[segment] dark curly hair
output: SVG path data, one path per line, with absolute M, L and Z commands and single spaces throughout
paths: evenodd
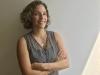
M 25 29 L 32 29 L 32 23 L 33 25 L 32 21 L 33 23 L 32 18 L 32 17 L 34 10 L 36 7 L 36 6 L 41 5 L 43 5 L 45 7 L 47 14 L 47 19 L 48 17 L 47 22 L 47 24 L 45 28 L 47 28 L 50 21 L 49 18 L 50 18 L 49 13 L 47 7 L 47 5 L 43 2 L 40 0 L 35 0 L 33 1 L 25 7 L 23 11 L 21 12 L 20 17 L 21 21 L 24 26 Z

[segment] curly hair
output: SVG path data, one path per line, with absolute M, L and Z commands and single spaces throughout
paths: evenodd
M 40 0 L 35 0 L 33 1 L 25 7 L 23 11 L 21 12 L 20 17 L 21 21 L 24 26 L 25 29 L 32 29 L 32 23 L 33 25 L 32 17 L 34 10 L 36 7 L 36 6 L 41 5 L 43 5 L 45 7 L 47 14 L 47 19 L 48 17 L 47 21 L 47 25 L 44 27 L 47 28 L 50 21 L 49 18 L 50 18 L 49 13 L 47 7 L 47 5 L 43 2 Z

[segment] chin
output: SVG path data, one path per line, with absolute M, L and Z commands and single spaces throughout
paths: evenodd
M 46 25 L 44 24 L 39 26 L 42 28 L 45 28 Z
M 38 28 L 46 29 L 45 28 L 46 24 L 44 23 L 40 23 L 42 24 L 38 24 Z
M 44 25 L 43 27 L 41 26 L 37 28 L 41 29 L 45 29 Z

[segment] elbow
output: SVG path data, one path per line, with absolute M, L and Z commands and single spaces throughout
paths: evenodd
M 22 75 L 31 75 L 30 72 L 22 72 Z
M 68 61 L 66 59 L 64 63 L 65 64 L 64 67 L 65 69 L 70 67 L 70 65 Z
M 22 75 L 33 75 L 32 72 L 31 68 L 30 70 L 28 69 L 29 70 L 21 71 L 22 73 Z
M 66 69 L 70 67 L 68 63 L 67 65 L 66 62 L 62 69 Z
M 67 63 L 65 66 L 65 68 L 69 68 L 71 66 Z

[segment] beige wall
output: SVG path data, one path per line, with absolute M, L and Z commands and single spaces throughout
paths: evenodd
M 19 37 L 22 32 L 23 34 L 24 29 L 23 29 L 21 24 L 19 20 L 19 13 L 21 12 L 22 6 L 26 5 L 24 4 L 29 2 L 25 1 L 27 2 L 23 1 L 21 3 L 21 0 L 0 0 L 0 75 L 20 75 L 20 72 L 18 66 L 16 55 L 16 45 L 18 37 L 18 35 Z

